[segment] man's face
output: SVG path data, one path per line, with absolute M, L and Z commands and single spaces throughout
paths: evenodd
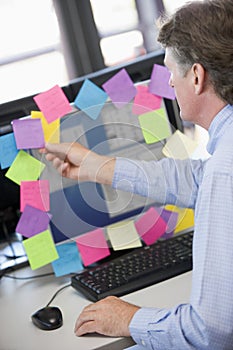
M 184 73 L 179 65 L 175 60 L 173 55 L 171 49 L 167 48 L 166 51 L 165 58 L 164 62 L 171 74 L 169 82 L 169 85 L 174 88 L 176 96 L 180 109 L 180 115 L 183 120 L 188 121 L 195 122 L 195 95 L 193 86 L 191 70 L 184 75 Z

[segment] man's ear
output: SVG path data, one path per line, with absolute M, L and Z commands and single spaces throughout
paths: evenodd
M 194 63 L 192 67 L 193 84 L 195 91 L 196 94 L 198 95 L 202 93 L 204 89 L 206 76 L 206 72 L 204 68 L 201 64 L 197 63 Z

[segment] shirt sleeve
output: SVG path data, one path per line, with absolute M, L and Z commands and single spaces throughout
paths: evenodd
M 205 329 L 204 328 L 197 314 L 190 304 L 181 304 L 169 309 L 147 308 L 142 308 L 137 311 L 130 323 L 130 329 L 131 335 L 136 343 L 146 347 L 146 349 L 160 350 L 169 349 L 189 349 L 189 350 L 198 348 L 192 346 L 188 335 L 191 334 L 199 340 L 199 327 L 201 331 Z
M 137 343 L 153 350 L 176 349 L 189 350 L 194 349 L 207 350 L 232 349 L 233 339 L 233 299 L 232 295 L 233 277 L 232 269 L 233 263 L 233 238 L 232 229 L 233 197 L 233 176 L 225 173 L 223 168 L 217 173 L 205 175 L 199 191 L 197 202 L 197 209 L 195 213 L 195 229 L 193 245 L 193 257 L 192 290 L 189 304 L 180 304 L 171 309 L 141 308 L 134 316 L 130 324 L 130 331 L 132 336 Z
M 163 205 L 168 203 L 187 208 L 194 208 L 199 183 L 202 177 L 204 164 L 201 160 L 177 160 L 168 158 L 157 161 L 140 161 L 123 158 L 117 158 L 115 168 L 112 186 L 116 189 L 134 193 L 155 199 L 156 202 Z

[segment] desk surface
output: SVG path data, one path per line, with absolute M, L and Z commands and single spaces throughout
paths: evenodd
M 51 305 L 57 306 L 62 310 L 64 322 L 62 327 L 53 331 L 44 331 L 37 328 L 31 323 L 31 315 L 36 311 L 46 305 L 57 290 L 64 285 L 70 282 L 70 277 L 62 277 L 48 276 L 40 278 L 28 280 L 16 280 L 3 277 L 0 282 L 0 350 L 37 350 L 41 349 L 72 350 L 82 349 L 83 350 L 96 349 L 103 346 L 104 349 L 123 349 L 128 346 L 122 346 L 122 340 L 118 338 L 111 338 L 98 335 L 91 335 L 80 337 L 74 335 L 73 330 L 76 319 L 83 307 L 90 303 L 84 297 L 71 287 L 64 289 L 55 299 Z M 191 271 L 176 277 L 155 285 L 122 297 L 125 300 L 141 306 L 154 307 L 169 307 L 182 302 L 187 302 L 189 298 L 191 286 Z M 52 272 L 50 265 L 33 272 L 29 267 L 16 271 L 10 274 L 19 277 L 35 275 Z

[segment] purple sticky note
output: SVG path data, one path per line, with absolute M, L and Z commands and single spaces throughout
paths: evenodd
M 160 109 L 162 100 L 162 97 L 154 95 L 153 94 L 149 92 L 149 90 L 147 86 L 138 86 L 137 89 L 137 93 L 134 99 L 134 102 L 132 108 L 132 113 L 138 115 L 144 114 L 150 111 Z
M 110 251 L 105 238 L 104 231 L 100 228 L 82 235 L 77 238 L 76 241 L 80 255 L 81 255 L 82 259 L 84 265 L 87 266 L 106 257 L 110 255 Z
M 55 85 L 55 86 L 47 91 L 44 92 L 39 94 L 33 98 L 35 102 L 46 119 L 48 123 L 50 123 L 62 117 L 66 114 L 72 111 L 72 109 L 66 96 L 61 88 L 57 85 Z
M 28 205 L 26 205 L 26 206 L 23 213 L 22 213 L 20 218 L 16 227 L 16 232 L 28 238 L 33 236 L 48 229 L 48 226 L 52 215 L 48 213 Z
M 125 69 L 122 69 L 116 74 L 106 82 L 102 85 L 103 88 L 106 92 L 112 101 L 115 106 L 120 109 L 121 108 L 126 104 L 128 103 L 135 97 L 136 93 L 136 89 L 130 77 Z
M 45 143 L 44 139 L 44 135 L 42 126 L 41 121 L 40 119 L 17 119 L 19 120 L 14 120 L 12 124 L 16 143 L 17 149 L 21 149 L 40 148 L 44 147 Z
M 151 76 L 149 86 L 149 92 L 156 95 L 166 98 L 171 99 L 175 99 L 175 93 L 173 88 L 169 85 L 170 73 L 166 67 L 160 65 L 154 64 L 153 70 Z
M 159 214 L 155 209 L 155 208 L 151 207 L 148 211 L 143 214 L 135 223 L 135 226 L 139 235 L 147 245 L 151 245 L 165 233 L 167 228 L 167 223 L 163 220 Z
M 160 215 L 167 224 L 167 229 L 165 233 L 164 233 L 162 237 L 166 239 L 172 237 L 174 233 L 175 228 L 176 228 L 178 217 L 178 213 L 176 212 L 171 211 L 164 209 L 162 209 Z M 157 211 L 159 212 L 159 210 L 157 207 Z

